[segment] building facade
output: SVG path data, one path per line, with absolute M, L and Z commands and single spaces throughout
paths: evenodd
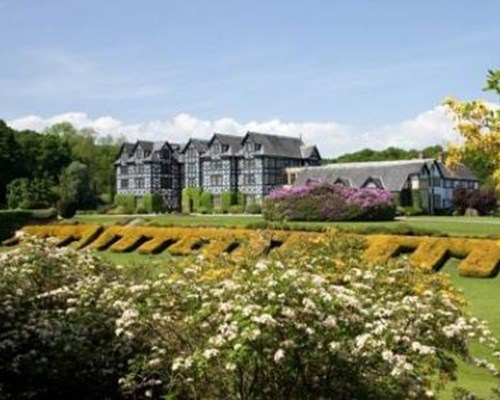
M 138 141 L 134 144 L 124 143 L 115 162 L 116 184 L 116 194 L 132 195 L 139 199 L 148 194 L 158 194 L 162 196 L 168 209 L 174 210 L 179 209 L 182 186 L 182 165 L 178 146 L 164 142 Z
M 313 181 L 356 187 L 375 187 L 384 189 L 392 192 L 398 205 L 405 207 L 411 206 L 420 208 L 425 212 L 432 214 L 452 207 L 453 193 L 455 188 L 464 187 L 472 190 L 479 188 L 479 181 L 465 165 L 460 165 L 454 170 L 450 169 L 439 159 L 416 159 L 410 160 L 346 163 L 331 164 L 320 167 L 287 168 L 287 185 L 298 185 Z
M 286 183 L 286 168 L 319 165 L 321 157 L 316 146 L 305 146 L 301 139 L 253 132 L 249 132 L 244 136 L 230 135 L 215 133 L 210 140 L 190 139 L 184 146 L 167 142 L 155 142 L 139 141 L 134 144 L 130 143 L 124 144 L 115 163 L 117 188 L 117 194 L 135 195 L 138 199 L 148 193 L 161 194 L 170 209 L 176 210 L 180 209 L 182 187 L 195 187 L 212 194 L 215 208 L 219 206 L 221 194 L 225 192 L 241 192 L 245 194 L 249 203 L 260 202 L 271 190 Z

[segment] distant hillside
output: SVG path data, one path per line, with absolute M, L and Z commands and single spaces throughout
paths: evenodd
M 374 161 L 386 161 L 393 160 L 412 159 L 417 158 L 421 155 L 425 158 L 435 158 L 444 151 L 442 147 L 438 145 L 427 147 L 421 150 L 406 150 L 394 147 L 390 147 L 386 149 L 378 151 L 369 149 L 364 149 L 356 152 L 344 154 L 334 159 L 323 159 L 324 164 L 335 163 L 353 162 Z

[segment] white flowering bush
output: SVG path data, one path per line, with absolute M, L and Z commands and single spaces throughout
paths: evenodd
M 117 269 L 88 254 L 80 254 L 70 250 L 57 248 L 50 242 L 34 238 L 26 241 L 15 250 L 0 254 L 0 399 L 92 399 L 119 398 L 121 391 L 117 381 L 127 370 L 127 362 L 138 349 L 115 334 L 116 319 L 121 315 L 112 307 L 114 299 L 108 296 L 111 287 L 114 295 L 119 285 Z
M 362 244 L 357 238 L 333 234 L 302 243 L 293 251 L 277 252 L 265 259 L 245 260 L 190 258 L 169 261 L 164 273 L 154 277 L 144 274 L 138 279 L 87 254 L 55 248 L 46 241 L 31 239 L 14 252 L 0 255 L 0 397 L 10 399 L 41 398 L 226 399 L 368 399 L 435 398 L 444 382 L 454 378 L 457 357 L 473 362 L 498 376 L 497 366 L 489 360 L 475 360 L 468 350 L 468 341 L 477 339 L 498 356 L 497 344 L 485 324 L 463 313 L 463 301 L 444 276 L 412 269 L 404 260 L 386 266 L 368 267 L 360 257 Z
M 403 261 L 394 265 L 367 268 L 361 259 L 359 239 L 333 235 L 320 242 L 303 244 L 295 253 L 281 254 L 266 260 L 248 260 L 237 263 L 222 259 L 215 266 L 213 260 L 189 260 L 184 265 L 172 266 L 171 273 L 161 277 L 137 295 L 148 300 L 148 306 L 134 313 L 133 322 L 118 322 L 118 334 L 145 334 L 145 326 L 152 326 L 153 349 L 121 383 L 131 391 L 140 375 L 145 396 L 156 397 L 166 393 L 179 398 L 301 399 L 305 398 L 370 399 L 434 398 L 443 383 L 455 377 L 455 356 L 472 361 L 498 375 L 496 366 L 484 360 L 474 360 L 468 352 L 468 339 L 476 337 L 495 350 L 496 344 L 485 324 L 462 313 L 462 301 L 443 276 L 423 272 L 410 267 Z

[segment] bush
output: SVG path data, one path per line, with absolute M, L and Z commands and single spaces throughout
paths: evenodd
M 73 217 L 76 213 L 77 209 L 77 205 L 76 201 L 65 200 L 61 200 L 58 205 L 59 215 L 63 218 L 68 219 Z
M 228 212 L 231 214 L 242 214 L 246 211 L 245 210 L 244 206 L 240 205 L 233 205 L 229 207 Z
M 138 203 L 137 210 L 138 213 L 158 213 L 165 212 L 166 208 L 164 199 L 161 195 L 157 194 L 145 194 L 142 198 Z
M 237 200 L 237 195 L 233 192 L 223 192 L 221 195 L 221 206 L 220 208 L 223 214 L 228 212 L 230 207 L 236 204 Z
M 262 210 L 261 204 L 253 203 L 251 204 L 247 204 L 245 208 L 245 213 L 250 214 L 261 214 Z
M 133 195 L 117 194 L 114 201 L 116 206 L 120 207 L 121 214 L 122 213 L 127 214 L 131 214 L 135 212 L 136 208 L 136 197 Z
M 263 214 L 265 219 L 279 221 L 330 221 L 353 220 L 391 220 L 395 217 L 396 207 L 391 193 L 385 190 L 369 188 L 353 188 L 340 185 L 332 185 L 325 183 L 310 183 L 302 186 L 277 189 L 264 199 L 263 206 Z
M 44 222 L 45 221 L 51 221 L 57 217 L 57 210 L 50 208 L 52 209 L 23 211 L 0 211 L 0 241 L 10 238 L 14 233 L 25 225 L 32 221 Z
M 410 207 L 398 207 L 398 210 L 397 210 L 400 215 L 408 216 L 419 216 L 424 214 L 424 211 L 419 207 L 412 206 Z
M 195 211 L 199 212 L 198 210 L 201 205 L 200 203 L 201 197 L 201 189 L 197 188 L 193 188 L 185 188 L 182 190 L 181 199 L 182 212 L 188 214 Z
M 202 192 L 200 199 L 200 206 L 197 210 L 198 212 L 203 213 L 211 213 L 213 210 L 213 195 L 210 193 L 206 192 Z
M 167 258 L 163 274 L 142 276 L 139 284 L 133 274 L 118 275 L 117 270 L 88 254 L 55 248 L 45 241 L 31 241 L 0 259 L 0 384 L 2 397 L 9 400 L 31 398 L 183 398 L 218 398 L 273 399 L 328 398 L 389 399 L 434 397 L 440 385 L 455 377 L 457 357 L 469 360 L 468 337 L 474 336 L 492 347 L 488 352 L 499 355 L 495 342 L 482 323 L 464 314 L 462 298 L 444 277 L 413 268 L 403 259 L 389 265 L 367 266 L 361 254 L 365 244 L 363 240 L 349 235 L 330 234 L 308 239 L 302 234 L 295 238 L 294 246 L 272 252 L 266 260 L 248 256 L 239 259 L 195 257 L 182 262 Z M 188 252 L 197 242 L 194 236 L 178 242 Z M 477 364 L 496 372 L 495 366 L 476 359 Z
M 246 204 L 246 194 L 241 192 L 237 192 L 237 200 L 236 198 L 237 205 L 242 206 L 244 207 Z
M 494 213 L 497 205 L 497 199 L 494 190 L 472 190 L 464 188 L 456 188 L 453 193 L 453 206 L 460 215 L 463 215 L 468 208 L 476 209 L 480 215 L 488 215 Z
M 112 284 L 119 284 L 115 268 L 90 255 L 57 248 L 46 241 L 32 239 L 0 259 L 0 344 L 0 390 L 2 399 L 11 400 L 41 398 L 62 399 L 121 398 L 118 380 L 126 371 L 127 361 L 137 349 L 126 336 L 115 336 L 116 321 L 123 313 L 115 303 L 121 297 L 110 295 Z
M 12 209 L 33 209 L 52 207 L 56 201 L 57 197 L 53 190 L 52 183 L 45 179 L 36 179 L 30 180 L 26 178 L 20 178 L 14 180 L 7 185 L 7 197 L 8 207 Z

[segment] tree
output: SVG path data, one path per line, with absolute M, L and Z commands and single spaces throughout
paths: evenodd
M 472 155 L 479 158 L 487 168 L 493 179 L 497 193 L 500 193 L 500 109 L 495 109 L 483 101 L 478 100 L 467 102 L 462 102 L 452 98 L 448 98 L 443 102 L 453 116 L 455 121 L 455 129 L 461 137 L 462 142 L 449 144 L 447 162 L 452 167 L 458 163 L 462 162 Z M 492 91 L 498 95 L 500 101 L 500 70 L 489 71 L 489 73 L 485 90 Z
M 20 176 L 20 172 L 21 150 L 19 144 L 15 141 L 14 131 L 6 125 L 4 121 L 0 119 L 0 164 L 1 168 L 0 175 L 0 204 L 5 203 L 7 190 L 6 187 L 10 181 Z
M 70 203 L 74 203 L 78 208 L 87 209 L 95 206 L 95 198 L 90 187 L 90 179 L 88 167 L 84 164 L 78 161 L 73 161 L 68 167 L 64 169 L 60 177 L 59 193 L 60 197 L 60 202 L 65 204 Z
M 52 181 L 41 178 L 36 178 L 31 180 L 27 178 L 19 178 L 10 182 L 7 186 L 7 200 L 9 208 L 33 209 L 50 207 L 54 205 L 57 197 L 53 189 Z

